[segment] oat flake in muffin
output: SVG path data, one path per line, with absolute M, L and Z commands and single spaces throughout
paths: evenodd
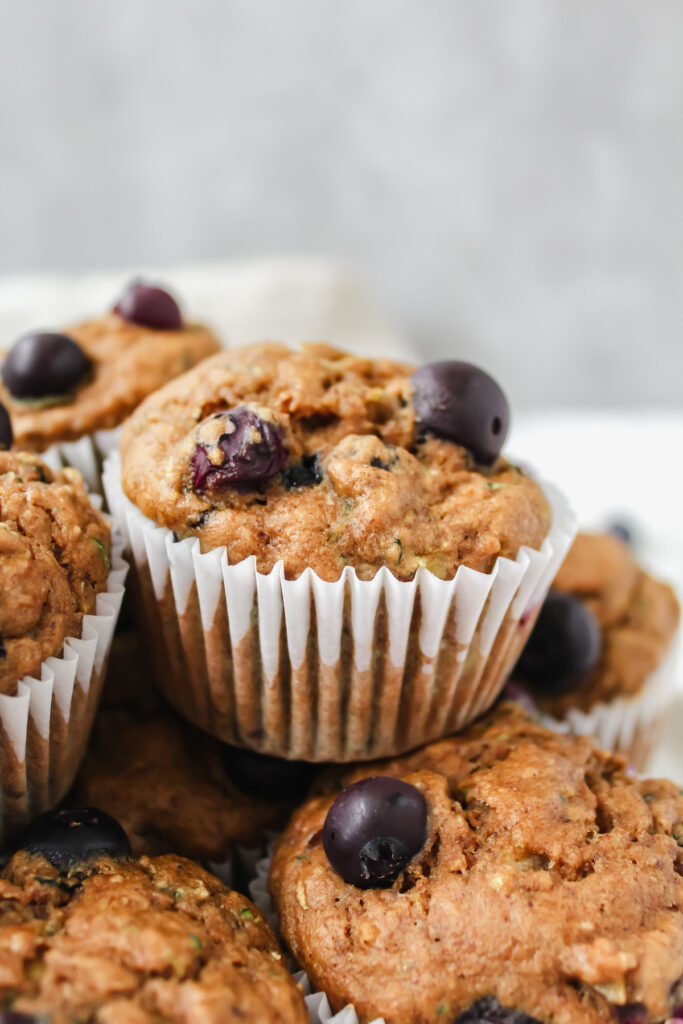
M 323 344 L 304 345 L 300 352 L 272 343 L 245 347 L 215 356 L 151 396 L 137 409 L 124 429 L 122 444 L 123 486 L 127 495 L 147 517 L 175 532 L 180 539 L 197 535 L 204 551 L 225 545 L 231 564 L 255 554 L 258 570 L 267 573 L 282 559 L 287 578 L 295 578 L 309 566 L 324 580 L 337 580 L 345 566 L 353 566 L 361 579 L 371 578 L 384 565 L 399 579 L 411 579 L 421 566 L 443 579 L 451 579 L 461 564 L 488 573 L 499 556 L 514 558 L 522 545 L 539 548 L 551 525 L 548 503 L 536 482 L 500 457 L 490 465 L 478 465 L 467 448 L 423 430 L 413 402 L 412 367 L 387 360 L 355 357 Z

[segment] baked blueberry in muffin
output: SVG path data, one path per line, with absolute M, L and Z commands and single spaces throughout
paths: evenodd
M 463 732 L 402 757 L 336 773 L 295 814 L 277 845 L 268 880 L 284 940 L 317 989 L 326 991 L 335 1010 L 353 1002 L 362 1024 L 382 1015 L 387 1024 L 439 1024 L 444 1020 L 470 1024 L 615 1024 L 667 1021 L 683 1001 L 683 795 L 673 782 L 633 778 L 620 757 L 598 751 L 588 739 L 556 734 L 523 713 L 519 705 L 507 702 Z
M 273 934 L 256 907 L 190 861 L 177 856 L 132 858 L 126 833 L 116 821 L 95 808 L 71 808 L 42 815 L 24 834 L 20 846 L 0 874 L 0 998 L 10 1023 L 49 1020 L 51 1024 L 213 1024 L 272 1021 L 276 1024 L 303 1024 L 308 1019 L 302 995 L 287 972 Z

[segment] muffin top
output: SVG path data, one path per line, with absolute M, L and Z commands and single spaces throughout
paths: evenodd
M 296 812 L 278 844 L 268 881 L 280 918 L 281 933 L 297 960 L 337 1008 L 353 1001 L 363 1023 L 383 1014 L 386 1024 L 476 1021 L 588 1024 L 665 1020 L 683 1000 L 683 848 L 683 795 L 671 781 L 641 781 L 627 774 L 622 758 L 597 751 L 588 740 L 552 733 L 515 705 L 507 702 L 462 733 L 395 760 L 367 765 L 341 777 L 346 787 L 367 775 L 403 780 L 403 791 L 386 798 L 387 778 L 356 785 L 335 802 L 337 791 L 312 798 Z M 329 861 L 326 850 L 346 864 L 345 878 L 364 866 L 370 870 L 369 888 L 346 882 Z M 421 833 L 416 816 L 419 802 L 425 806 Z
M 113 312 L 67 329 L 65 335 L 43 334 L 21 338 L 5 356 L 0 385 L 0 399 L 11 414 L 16 446 L 42 452 L 53 443 L 73 441 L 96 430 L 112 428 L 120 424 L 143 399 L 165 383 L 219 350 L 220 346 L 212 332 L 201 325 L 181 322 L 180 316 L 158 322 L 175 324 L 173 328 L 152 326 Z M 144 286 L 132 285 L 123 299 L 133 290 Z M 132 316 L 140 315 L 133 306 Z
M 442 578 L 451 578 L 461 564 L 488 573 L 499 555 L 515 558 L 521 545 L 539 548 L 550 526 L 550 510 L 539 485 L 484 444 L 471 423 L 460 431 L 478 452 L 479 463 L 469 449 L 444 436 L 440 416 L 430 417 L 409 365 L 351 355 L 322 344 L 304 345 L 299 352 L 271 342 L 218 354 L 163 388 L 140 405 L 124 429 L 122 444 L 122 484 L 127 495 L 150 519 L 173 530 L 180 539 L 197 535 L 205 551 L 225 544 L 231 564 L 254 554 L 259 571 L 268 572 L 281 559 L 287 578 L 294 578 L 309 566 L 325 580 L 337 580 L 346 566 L 353 566 L 361 578 L 371 578 L 382 565 L 400 579 L 409 579 L 423 566 Z M 503 412 L 495 413 L 496 394 L 474 402 L 474 415 L 489 415 L 492 431 L 504 434 Z M 452 400 L 456 412 L 468 404 Z
M 268 830 L 281 827 L 297 798 L 303 795 L 312 770 L 232 748 L 199 731 L 162 704 L 156 710 L 147 714 L 121 707 L 103 709 L 98 715 L 86 757 L 75 784 L 75 796 L 81 803 L 95 805 L 119 820 L 128 834 L 134 854 L 157 854 L 175 851 L 191 858 L 221 862 L 234 843 L 254 848 L 264 841 Z
M 17 1013 L 17 1021 L 28 1019 L 63 1024 L 223 1024 L 227 1022 L 302 1024 L 308 1020 L 303 999 L 287 971 L 270 928 L 253 905 L 193 863 L 178 856 L 128 858 L 124 842 L 105 844 L 109 851 L 66 863 L 59 848 L 49 853 L 18 851 L 0 873 L 0 997 L 3 1006 Z
M 91 503 L 79 473 L 71 468 L 53 472 L 38 456 L 22 452 L 0 451 L 0 693 L 15 694 L 18 680 L 27 675 L 40 675 L 40 664 L 48 657 L 61 654 L 65 637 L 81 637 L 83 615 L 96 612 L 96 594 L 105 590 L 111 565 L 111 541 L 109 525 L 102 513 Z
M 680 609 L 673 588 L 649 575 L 640 568 L 628 546 L 621 540 L 610 534 L 581 533 L 577 536 L 553 584 L 553 592 L 578 599 L 595 619 L 600 632 L 599 655 L 594 666 L 579 678 L 568 693 L 553 693 L 552 683 L 533 687 L 534 697 L 545 712 L 560 716 L 573 707 L 587 711 L 598 703 L 638 693 L 647 679 L 656 669 L 667 652 L 679 623 Z

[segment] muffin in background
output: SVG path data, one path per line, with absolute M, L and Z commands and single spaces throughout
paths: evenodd
M 601 746 L 624 753 L 635 768 L 642 770 L 661 735 L 665 720 L 676 694 L 677 681 L 672 656 L 680 615 L 679 603 L 672 588 L 642 570 L 626 543 L 612 534 L 579 533 L 555 580 L 549 597 L 514 674 L 514 683 L 525 687 L 550 726 L 593 736 Z
M 361 1024 L 382 1017 L 386 1024 L 495 1022 L 499 1024 L 629 1024 L 679 1018 L 683 996 L 683 796 L 674 782 L 634 779 L 620 756 L 601 752 L 587 738 L 562 735 L 546 729 L 514 703 L 503 703 L 468 729 L 401 758 L 364 765 L 332 778 L 327 792 L 304 803 L 278 841 L 270 868 L 269 887 L 283 940 L 316 989 L 326 993 L 334 1011 L 351 1002 Z M 259 883 L 251 891 L 264 913 L 272 909 Z
M 77 471 L 69 468 L 55 472 L 37 455 L 14 450 L 0 452 L 0 721 L 0 831 L 5 837 L 24 825 L 30 816 L 60 800 L 70 786 L 83 755 L 105 675 L 107 657 L 121 600 L 126 569 L 107 519 L 92 502 Z
M 287 970 L 273 933 L 256 906 L 197 865 L 177 855 L 133 858 L 125 832 L 114 819 L 95 808 L 69 808 L 43 815 L 21 836 L 20 847 L 0 872 L 0 947 L 3 951 L 0 993 L 4 1020 L 18 1024 L 47 1021 L 53 1024 L 91 1021 L 100 1024 L 263 1024 L 304 1024 L 308 1021 L 303 998 Z
M 90 490 L 99 490 L 102 459 L 118 445 L 117 428 L 145 397 L 221 347 L 210 329 L 198 324 L 184 322 L 178 305 L 170 294 L 159 288 L 132 281 L 113 311 L 89 321 L 65 328 L 64 333 L 42 331 L 21 337 L 6 348 L 0 369 L 0 399 L 10 412 L 17 447 L 43 452 L 50 465 L 72 464 L 81 471 Z
M 415 368 L 387 360 L 358 357 L 319 343 L 296 351 L 272 342 L 222 352 L 156 392 L 137 409 L 122 431 L 121 463 L 114 456 L 104 469 L 107 498 L 127 534 L 138 567 L 147 642 L 155 645 L 158 687 L 182 715 L 226 742 L 289 759 L 348 761 L 400 752 L 461 726 L 492 704 L 517 657 L 552 578 L 573 536 L 574 519 L 561 496 L 500 456 L 510 414 L 499 386 L 480 369 L 458 362 Z
M 239 867 L 239 846 L 259 852 L 272 832 L 282 827 L 292 809 L 306 794 L 315 772 L 314 766 L 281 761 L 229 747 L 186 722 L 159 700 L 155 711 L 108 703 L 99 711 L 83 765 L 76 780 L 72 798 L 79 804 L 97 806 L 117 819 L 128 834 L 134 855 L 176 853 L 201 862 L 222 865 L 228 872 L 236 855 Z

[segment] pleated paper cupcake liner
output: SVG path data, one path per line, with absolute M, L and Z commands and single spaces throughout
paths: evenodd
M 40 677 L 26 676 L 18 682 L 16 695 L 0 695 L 0 844 L 27 825 L 34 816 L 58 803 L 70 788 L 84 755 L 105 676 L 107 660 L 122 599 L 128 566 L 122 556 L 123 541 L 114 533 L 112 545 L 112 568 L 109 574 L 106 590 L 96 596 L 96 613 L 83 616 L 81 636 L 65 638 L 62 656 L 50 657 L 42 663 Z
M 678 695 L 674 651 L 671 651 L 637 694 L 597 704 L 587 712 L 572 708 L 562 720 L 546 714 L 540 716 L 543 724 L 556 731 L 593 737 L 600 748 L 621 753 L 628 758 L 630 765 L 639 772 L 645 770 L 648 761 L 662 735 L 668 713 Z
M 90 493 L 103 494 L 102 479 L 102 469 L 105 459 L 119 448 L 121 426 L 109 429 L 96 431 L 72 442 L 60 442 L 52 445 L 40 455 L 54 471 L 68 466 L 75 468 L 80 472 Z
M 296 981 L 302 988 L 310 1018 L 311 1024 L 359 1024 L 359 1019 L 352 1004 L 335 1013 L 331 1008 L 327 997 L 323 992 L 315 991 L 305 971 L 298 970 L 294 961 L 288 954 L 287 964 Z M 249 886 L 249 897 L 261 912 L 279 937 L 279 921 L 268 888 L 268 877 L 271 860 L 270 856 L 259 861 L 255 866 L 256 875 Z M 377 1018 L 370 1024 L 384 1024 L 384 1018 Z
M 309 568 L 296 580 L 286 580 L 281 561 L 267 574 L 258 573 L 254 556 L 231 566 L 224 546 L 202 554 L 196 537 L 176 542 L 171 531 L 148 520 L 122 492 L 120 458 L 116 453 L 106 460 L 103 478 L 108 503 L 128 542 L 135 563 L 147 641 L 152 651 L 158 685 L 171 704 L 187 719 L 226 742 L 289 759 L 343 762 L 395 755 L 461 728 L 486 710 L 495 701 L 528 636 L 547 591 L 574 537 L 577 522 L 565 498 L 552 485 L 543 486 L 552 510 L 552 526 L 539 551 L 523 546 L 515 559 L 499 558 L 489 574 L 461 566 L 452 580 L 444 581 L 422 568 L 410 582 L 398 580 L 384 567 L 370 581 L 360 580 L 348 566 L 337 582 L 326 582 Z

